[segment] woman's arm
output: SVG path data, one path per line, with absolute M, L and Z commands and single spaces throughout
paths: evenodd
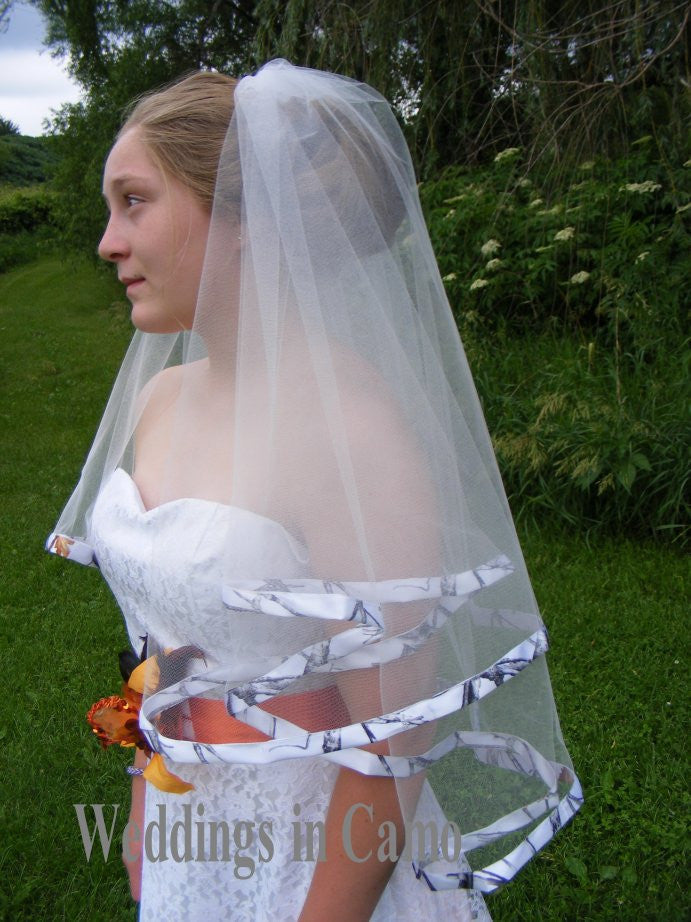
M 345 409 L 351 463 L 367 506 L 362 511 L 371 567 L 385 578 L 433 575 L 439 571 L 437 516 L 420 452 L 400 416 L 383 397 L 374 398 L 370 388 L 365 397 Z M 365 922 L 369 920 L 395 867 L 378 831 L 386 820 L 395 828 L 398 855 L 404 845 L 404 820 L 399 798 L 404 793 L 406 815 L 414 810 L 424 778 L 422 773 L 402 782 L 341 768 L 334 787 L 325 824 L 325 861 L 318 861 L 299 922 Z M 425 697 L 436 657 L 436 645 L 432 640 L 425 649 L 395 664 L 341 673 L 337 677 L 338 686 L 353 722 L 358 722 L 411 702 L 410 695 Z M 338 506 L 337 497 L 345 495 L 339 479 L 330 482 L 329 472 L 317 472 L 322 476 L 312 481 L 316 495 L 325 497 L 321 504 L 313 504 L 315 519 L 302 522 L 314 573 L 327 577 L 362 579 L 361 548 L 353 529 L 342 528 L 336 537 L 333 527 L 319 520 L 322 515 L 346 524 L 354 513 Z M 380 754 L 424 751 L 434 730 L 429 725 L 362 748 Z M 419 623 L 429 611 L 428 603 L 383 606 L 388 634 L 399 634 Z M 332 629 L 333 634 L 352 626 L 339 624 Z
M 131 897 L 136 901 L 140 900 L 141 891 L 142 857 L 144 830 L 145 806 L 145 790 L 146 782 L 142 776 L 132 776 L 132 795 L 129 819 L 128 839 L 123 841 L 123 860 L 129 876 Z M 134 766 L 138 768 L 146 767 L 148 757 L 140 750 L 136 750 Z
M 369 920 L 395 867 L 395 863 L 387 858 L 381 861 L 377 853 L 383 841 L 378 835 L 378 829 L 385 820 L 392 821 L 396 828 L 398 844 L 403 842 L 403 824 L 395 781 L 388 778 L 368 777 L 342 767 L 335 783 L 325 825 L 325 861 L 317 862 L 308 895 L 298 922 L 365 922 Z M 359 804 L 364 804 L 366 809 L 352 809 Z

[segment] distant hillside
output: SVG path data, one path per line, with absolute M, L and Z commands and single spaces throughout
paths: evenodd
M 48 137 L 33 137 L 21 135 L 8 134 L 0 136 L 0 184 L 23 186 L 43 182 L 50 178 L 57 158 L 52 149 L 52 139 Z

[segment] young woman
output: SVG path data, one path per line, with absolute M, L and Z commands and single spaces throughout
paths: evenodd
M 241 81 L 202 72 L 139 101 L 120 132 L 105 166 L 103 190 L 111 214 L 98 252 L 118 267 L 137 329 L 80 480 L 49 541 L 50 550 L 100 567 L 122 608 L 133 648 L 142 659 L 139 770 L 126 849 L 141 919 L 323 920 L 489 918 L 481 895 L 508 881 L 580 806 L 580 790 L 561 740 L 544 661 L 546 643 L 480 410 L 422 220 L 410 159 L 395 119 L 382 97 L 361 83 L 275 61 Z M 468 855 L 494 846 L 489 867 Z M 508 836 L 510 854 L 502 860 L 494 844 Z

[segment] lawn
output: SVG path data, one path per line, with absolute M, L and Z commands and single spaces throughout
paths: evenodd
M 75 481 L 130 334 L 126 309 L 111 276 L 87 264 L 45 259 L 0 276 L 0 375 L 3 445 L 0 457 L 3 497 L 0 515 L 4 567 L 0 598 L 0 625 L 7 691 L 0 702 L 4 773 L 2 815 L 0 917 L 5 920 L 131 921 L 135 916 L 119 854 L 129 786 L 122 767 L 130 760 L 124 752 L 99 750 L 83 717 L 93 700 L 119 689 L 116 653 L 127 644 L 118 611 L 99 573 L 42 553 L 43 543 Z M 673 547 L 554 531 L 544 525 L 522 534 L 526 558 L 552 642 L 549 660 L 563 732 L 586 794 L 586 803 L 569 828 L 505 890 L 488 900 L 495 922 L 514 920 L 684 920 L 691 914 L 684 854 L 688 805 L 685 733 L 689 564 Z M 73 804 L 119 804 L 112 852 L 106 862 L 97 844 L 87 863 Z

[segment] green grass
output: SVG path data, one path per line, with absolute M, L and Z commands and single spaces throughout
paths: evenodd
M 132 920 L 133 914 L 117 853 L 106 864 L 99 853 L 86 863 L 72 803 L 126 803 L 128 786 L 123 770 L 124 752 L 103 753 L 93 742 L 83 715 L 94 700 L 119 688 L 116 653 L 127 644 L 117 609 L 97 571 L 67 564 L 42 552 L 42 545 L 75 481 L 130 333 L 123 305 L 113 307 L 118 292 L 111 278 L 87 265 L 55 260 L 38 262 L 0 277 L 0 379 L 3 443 L 0 464 L 3 502 L 0 511 L 0 547 L 3 557 L 0 626 L 6 685 L 0 708 L 4 772 L 0 858 L 0 919 Z
M 685 872 L 686 819 L 688 814 L 686 735 L 688 645 L 686 624 L 690 577 L 688 561 L 663 546 L 597 537 L 588 547 L 579 535 L 533 533 L 523 536 L 524 551 L 551 640 L 549 664 L 563 732 L 585 792 L 586 803 L 569 828 L 523 874 L 516 888 L 507 888 L 491 902 L 495 922 L 517 919 L 650 920 L 672 922 L 689 918 L 688 878 Z
M 3 442 L 0 463 L 3 501 L 0 510 L 3 568 L 0 613 L 5 689 L 0 705 L 4 774 L 0 852 L 0 919 L 131 922 L 135 914 L 118 854 L 124 817 L 117 816 L 114 849 L 105 863 L 98 848 L 86 863 L 73 803 L 119 803 L 126 810 L 129 786 L 122 767 L 130 760 L 124 752 L 99 750 L 89 732 L 83 715 L 96 698 L 119 689 L 116 653 L 127 644 L 117 609 L 98 573 L 43 554 L 42 545 L 74 483 L 129 336 L 127 314 L 110 277 L 88 265 L 45 260 L 0 276 L 0 377 Z M 523 531 L 524 550 L 552 641 L 549 661 L 564 734 L 585 791 L 586 803 L 569 828 L 506 889 L 488 900 L 495 922 L 514 920 L 682 920 L 689 917 L 688 879 L 684 869 L 685 821 L 688 804 L 685 780 L 686 599 L 690 580 L 689 565 L 673 548 L 568 532 L 549 533 L 544 527 Z

